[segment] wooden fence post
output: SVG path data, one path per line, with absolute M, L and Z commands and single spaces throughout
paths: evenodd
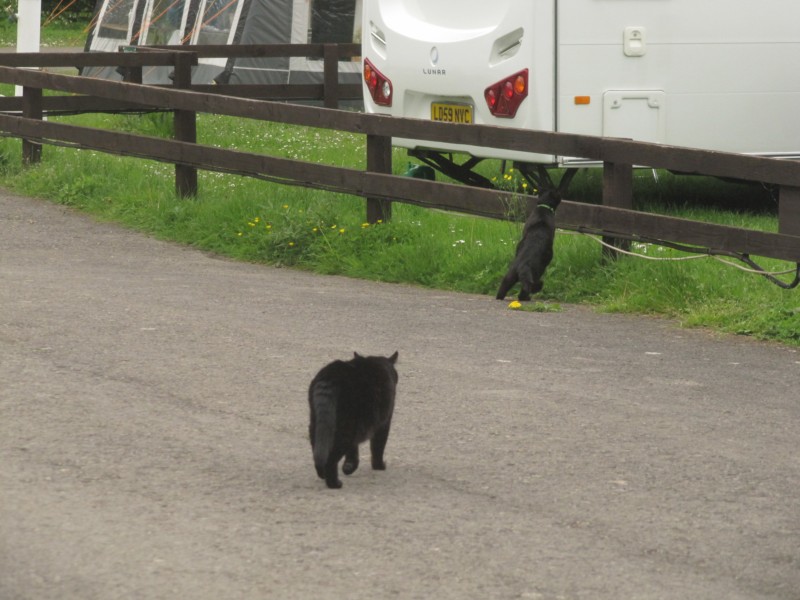
M 392 152 L 391 137 L 367 134 L 367 171 L 388 174 L 392 174 Z M 391 217 L 391 201 L 378 198 L 367 198 L 366 217 L 368 223 L 373 224 L 379 221 L 387 222 Z
M 633 209 L 633 172 L 632 165 L 616 163 L 605 162 L 603 168 L 603 205 L 618 208 Z M 630 247 L 630 241 L 604 236 L 603 241 L 617 248 L 627 251 Z M 617 258 L 619 253 L 604 246 L 603 255 L 609 258 Z
M 174 138 L 179 141 L 195 144 L 197 140 L 196 111 L 174 110 Z M 175 164 L 175 175 L 176 193 L 183 198 L 196 197 L 198 189 L 198 179 L 196 167 L 182 164 Z M 190 88 L 191 84 L 192 68 L 195 57 L 189 52 L 175 52 L 174 88 L 183 89 Z
M 117 72 L 121 73 L 124 82 L 131 83 L 142 84 L 143 80 L 143 68 L 140 64 L 139 66 L 121 67 L 117 67 Z M 123 46 L 117 49 L 119 53 L 135 53 L 138 51 L 136 46 Z
M 125 69 L 125 73 L 123 77 L 123 81 L 130 83 L 143 84 L 143 66 L 132 66 Z
M 39 88 L 23 87 L 22 94 L 23 101 L 22 116 L 25 118 L 43 120 L 43 90 Z M 22 139 L 22 156 L 23 164 L 27 165 L 39 163 L 41 161 L 42 147 L 41 143 L 36 142 L 26 139 Z
M 779 194 L 779 217 L 778 232 L 781 234 L 800 236 L 800 187 L 781 186 Z
M 337 44 L 324 44 L 323 48 L 324 82 L 324 107 L 336 109 L 339 104 L 339 96 L 338 49 Z

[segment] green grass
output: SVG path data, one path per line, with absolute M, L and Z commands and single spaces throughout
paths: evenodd
M 83 47 L 85 43 L 87 34 L 87 23 L 69 23 L 60 18 L 50 22 L 46 22 L 41 31 L 41 38 L 40 43 L 43 48 L 76 47 Z M 9 21 L 3 14 L 0 18 L 0 47 L 15 47 L 17 42 L 17 28 L 16 23 Z
M 242 260 L 295 267 L 318 272 L 482 294 L 490 301 L 514 251 L 520 230 L 519 224 L 465 216 L 395 203 L 391 222 L 365 225 L 363 199 L 219 173 L 199 172 L 199 196 L 192 201 L 175 198 L 173 166 L 144 160 L 115 157 L 89 151 L 47 146 L 40 166 L 21 168 L 19 140 L 0 140 L 0 184 L 17 192 L 47 198 L 148 233 Z M 633 258 L 605 261 L 596 239 L 562 232 L 556 238 L 555 258 L 546 275 L 544 291 L 522 309 L 533 312 L 560 310 L 561 303 L 587 303 L 602 311 L 658 315 L 674 318 L 686 326 L 700 326 L 800 346 L 800 290 L 784 291 L 761 278 L 708 259 L 663 263 Z M 657 183 L 650 172 L 640 172 L 636 181 L 637 199 L 670 214 L 766 230 L 775 230 L 774 204 L 768 191 L 661 173 Z M 204 143 L 358 168 L 364 167 L 364 139 L 357 135 L 202 115 L 199 121 L 198 139 Z M 101 123 L 109 127 L 166 136 L 170 130 L 167 116 L 86 116 L 68 118 L 68 123 Z M 599 193 L 599 173 L 592 170 L 575 178 L 575 192 L 592 202 Z M 761 193 L 759 214 L 721 210 L 706 205 L 751 199 Z M 637 252 L 666 258 L 684 255 L 662 247 L 633 247 Z M 395 149 L 395 172 L 404 172 L 409 162 L 403 150 Z M 792 265 L 764 258 L 763 265 L 769 270 L 785 270 Z M 487 174 L 503 175 L 500 163 L 486 164 Z

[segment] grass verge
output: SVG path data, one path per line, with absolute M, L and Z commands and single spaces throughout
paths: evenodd
M 364 201 L 357 198 L 212 172 L 200 172 L 198 198 L 184 201 L 175 197 L 172 166 L 143 160 L 119 158 L 89 151 L 47 146 L 42 164 L 24 170 L 20 165 L 20 141 L 7 139 L 0 141 L 0 184 L 19 193 L 47 198 L 151 234 L 242 260 L 296 267 L 313 271 L 481 294 L 493 295 L 514 251 L 520 230 L 519 224 L 483 219 L 395 204 L 391 223 L 364 224 Z M 674 318 L 686 326 L 699 326 L 800 346 L 800 291 L 785 291 L 758 277 L 708 259 L 674 262 L 658 262 L 627 257 L 613 262 L 603 261 L 596 239 L 564 232 L 557 235 L 554 260 L 546 274 L 544 291 L 525 310 L 537 312 L 559 310 L 559 303 L 584 303 L 606 311 L 659 315 Z M 364 160 L 363 139 L 355 135 L 203 115 L 199 121 L 199 138 L 202 143 L 362 168 Z M 637 179 L 637 197 L 675 215 L 775 231 L 774 205 L 757 214 L 702 208 L 683 197 L 707 186 L 703 199 L 716 194 L 733 197 L 726 183 L 661 175 L 657 183 L 648 171 Z M 84 116 L 68 120 L 168 136 L 170 120 L 163 116 Z M 576 193 L 590 196 L 597 193 L 598 175 L 591 171 L 575 179 Z M 684 255 L 665 248 L 642 245 L 636 252 L 661 258 L 676 258 Z M 762 264 L 769 270 L 785 270 L 792 265 L 765 259 Z M 407 161 L 402 150 L 396 150 L 396 172 L 404 172 Z M 738 186 L 735 193 L 751 197 L 755 190 Z M 503 176 L 499 165 L 487 165 Z
M 45 19 L 44 24 L 40 31 L 40 44 L 42 48 L 84 47 L 88 30 L 86 23 L 78 23 L 68 22 L 63 19 L 56 19 L 52 21 Z M 0 20 L 0 47 L 15 47 L 17 42 L 17 24 L 3 16 Z

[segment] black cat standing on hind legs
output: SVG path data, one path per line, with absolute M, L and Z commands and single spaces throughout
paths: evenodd
M 359 444 L 370 440 L 372 470 L 384 470 L 386 466 L 383 457 L 392 419 L 398 375 L 394 365 L 399 355 L 396 351 L 391 357 L 355 355 L 350 361 L 337 360 L 322 368 L 311 382 L 308 395 L 310 413 L 309 434 L 315 468 L 319 477 L 325 479 L 327 487 L 335 489 L 342 487 L 342 483 L 338 476 L 338 463 L 344 456 L 343 473 L 350 476 L 359 466 Z
M 515 256 L 511 263 L 507 272 L 501 283 L 496 296 L 497 300 L 503 300 L 514 285 L 520 283 L 519 301 L 529 301 L 532 294 L 539 292 L 543 288 L 542 278 L 553 257 L 553 246 L 555 235 L 555 213 L 561 201 L 562 196 L 575 174 L 575 169 L 568 170 L 562 178 L 557 188 L 553 184 L 546 170 L 540 166 L 539 188 L 547 187 L 539 197 L 534 208 L 524 224 L 521 238 L 516 248 Z

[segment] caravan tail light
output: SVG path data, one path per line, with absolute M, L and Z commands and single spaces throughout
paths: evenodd
M 484 93 L 486 101 L 491 113 L 497 117 L 511 118 L 514 117 L 521 103 L 528 96 L 528 68 L 514 74 L 486 88 Z
M 364 80 L 369 90 L 371 97 L 376 104 L 384 106 L 392 106 L 392 86 L 391 81 L 378 71 L 368 59 L 364 59 L 364 63 L 363 72 Z

